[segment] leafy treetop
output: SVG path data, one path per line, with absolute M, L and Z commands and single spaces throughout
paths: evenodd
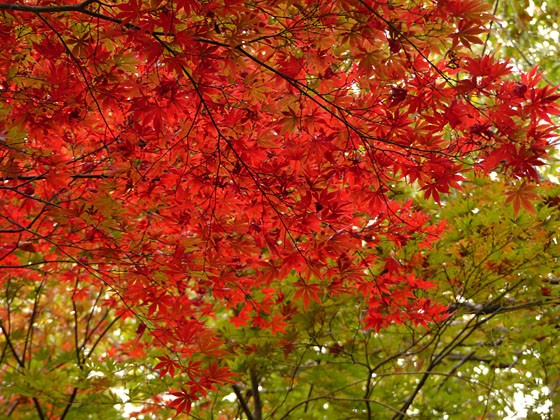
M 220 334 L 214 329 L 216 308 L 234 324 L 284 333 L 296 315 L 313 304 L 344 295 L 361 295 L 368 306 L 361 319 L 363 328 L 379 330 L 395 323 L 428 324 L 446 319 L 446 308 L 421 294 L 432 285 L 405 262 L 378 250 L 389 248 L 397 250 L 414 240 L 419 249 L 431 247 L 445 228 L 445 223 L 431 223 L 429 214 L 394 195 L 395 182 L 404 181 L 438 202 L 461 184 L 467 171 L 502 171 L 512 185 L 503 200 L 531 210 L 532 188 L 555 134 L 551 116 L 559 112 L 554 88 L 540 85 L 536 69 L 513 79 L 509 65 L 489 55 L 477 56 L 472 51 L 492 18 L 489 6 L 478 0 L 403 1 L 397 2 L 363 0 L 311 1 L 98 1 L 74 2 L 0 3 L 0 172 L 2 180 L 0 208 L 0 280 L 5 283 L 19 277 L 39 282 L 49 279 L 65 284 L 74 302 L 83 288 L 104 286 L 103 307 L 115 309 L 119 318 L 135 317 L 140 324 L 137 340 L 161 351 L 161 372 L 185 377 L 183 389 L 175 391 L 174 407 L 188 412 L 193 401 L 232 378 L 214 359 L 225 355 Z M 23 365 L 34 353 L 11 347 L 12 355 Z M 9 327 L 2 325 L 4 336 L 10 337 Z

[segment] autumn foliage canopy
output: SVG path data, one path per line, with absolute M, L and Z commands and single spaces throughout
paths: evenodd
M 96 298 L 96 307 L 116 313 L 115 323 L 137 322 L 137 336 L 104 357 L 137 356 L 156 351 L 160 374 L 184 377 L 182 389 L 170 390 L 176 398 L 168 403 L 183 412 L 214 388 L 235 381 L 235 375 L 219 362 L 238 349 L 214 327 L 218 316 L 239 328 L 254 327 L 281 336 L 290 330 L 293 316 L 327 300 L 352 295 L 364 302 L 363 329 L 380 330 L 394 323 L 424 326 L 443 321 L 449 314 L 447 307 L 424 295 L 434 284 L 417 275 L 424 253 L 446 228 L 446 221 L 436 221 L 395 190 L 396 183 L 406 183 L 423 196 L 441 203 L 452 189 L 460 189 L 466 173 L 502 173 L 510 186 L 502 204 L 512 203 L 515 213 L 533 210 L 533 184 L 555 138 L 551 116 L 560 112 L 554 88 L 540 84 L 538 71 L 512 74 L 513 66 L 479 50 L 492 17 L 489 5 L 480 0 L 391 1 L 377 0 L 225 0 L 65 1 L 0 2 L 0 288 L 8 289 L 23 278 L 44 288 L 48 300 L 66 296 L 69 315 Z M 8 353 L 22 369 L 49 341 L 45 330 L 34 331 L 36 346 L 11 334 L 17 322 L 3 306 L 0 318 Z M 94 321 L 95 310 L 75 319 L 75 325 L 87 325 L 76 338 L 77 360 L 94 355 L 97 336 L 113 325 L 106 320 Z M 401 248 L 410 241 L 418 242 L 417 252 L 404 260 L 384 251 Z M 27 401 L 36 407 L 42 404 L 40 397 Z

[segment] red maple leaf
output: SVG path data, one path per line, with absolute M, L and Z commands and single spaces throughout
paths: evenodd
M 173 360 L 168 356 L 161 356 L 157 358 L 161 361 L 153 367 L 155 368 L 153 369 L 160 370 L 160 377 L 165 375 L 167 372 L 172 377 L 174 376 L 175 372 L 176 369 L 180 367 L 179 363 Z
M 506 194 L 507 197 L 506 204 L 511 202 L 513 206 L 514 216 L 517 217 L 521 208 L 523 208 L 531 213 L 536 213 L 532 202 L 539 199 L 539 195 L 535 193 L 536 186 L 528 184 L 524 182 L 509 190 Z
M 321 289 L 319 285 L 306 282 L 302 279 L 294 283 L 294 285 L 297 289 L 293 299 L 301 298 L 303 302 L 305 308 L 307 308 L 312 300 L 320 304 L 321 300 L 319 294 L 321 293 Z
M 168 406 L 173 408 L 177 411 L 177 415 L 184 412 L 188 414 L 191 410 L 193 402 L 199 400 L 199 396 L 194 392 L 193 392 L 188 389 L 182 388 L 178 391 L 168 393 L 175 398 L 167 404 Z

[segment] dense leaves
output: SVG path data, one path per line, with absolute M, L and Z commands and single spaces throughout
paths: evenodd
M 283 339 L 255 331 L 227 331 L 237 345 L 253 351 L 249 354 L 237 351 L 234 368 L 247 372 L 251 364 L 262 376 L 260 397 L 263 401 L 263 412 L 271 418 L 337 419 L 342 418 L 464 418 L 467 411 L 469 418 L 557 418 L 560 394 L 560 359 L 557 350 L 560 289 L 558 227 L 560 216 L 557 202 L 539 203 L 534 213 L 522 212 L 515 218 L 512 206 L 500 206 L 506 189 L 500 181 L 473 177 L 463 183 L 463 191 L 448 197 L 444 207 L 437 207 L 418 198 L 418 205 L 455 222 L 432 248 L 418 253 L 417 243 L 410 242 L 393 255 L 400 260 L 408 260 L 416 273 L 430 277 L 437 287 L 428 293 L 448 304 L 449 316 L 444 322 L 424 328 L 393 325 L 377 333 L 361 329 L 361 319 L 365 307 L 357 296 L 310 305 L 310 309 L 296 318 L 297 326 Z M 215 413 L 221 412 L 228 418 L 239 416 L 240 409 L 223 400 L 231 390 L 214 396 Z M 558 197 L 559 185 L 545 183 L 537 191 L 541 196 Z M 209 411 L 201 409 L 194 412 L 205 419 Z M 252 389 L 246 378 L 245 389 Z M 404 195 L 412 192 L 403 186 Z
M 40 384 L 3 394 L 7 412 L 25 412 L 32 405 L 41 417 L 72 415 L 73 408 L 85 406 L 96 389 L 107 397 L 116 387 L 109 381 L 97 389 L 92 378 L 109 376 L 101 362 L 125 367 L 121 377 L 149 376 L 139 389 L 148 412 L 166 406 L 187 412 L 222 385 L 235 381 L 223 360 L 230 359 L 235 372 L 249 371 L 256 413 L 263 409 L 257 390 L 263 373 L 252 361 L 266 344 L 295 355 L 302 321 L 317 329 L 323 312 L 337 307 L 343 318 L 335 322 L 365 338 L 398 325 L 419 329 L 451 325 L 448 302 L 431 293 L 438 275 L 428 270 L 427 250 L 432 248 L 447 227 L 417 202 L 415 194 L 402 194 L 403 187 L 441 203 L 470 177 L 502 172 L 507 185 L 498 197 L 500 205 L 511 202 L 517 217 L 523 208 L 533 212 L 534 184 L 555 138 L 553 116 L 559 112 L 556 90 L 541 83 L 537 70 L 513 77 L 511 66 L 490 55 L 473 53 L 492 18 L 489 5 L 477 0 L 410 1 L 396 4 L 382 1 L 168 1 L 86 2 L 0 3 L 0 174 L 2 178 L 0 206 L 0 280 L 2 287 L 3 381 L 10 384 L 35 375 L 33 368 L 63 374 L 55 347 L 64 341 L 80 381 L 67 380 L 51 395 Z M 353 343 L 316 344 L 334 356 Z M 69 337 L 48 338 L 49 324 L 65 330 Z M 371 397 L 372 381 L 367 378 L 365 400 Z M 162 393 L 173 386 L 170 399 L 162 400 Z M 233 388 L 240 402 L 242 389 L 237 384 Z M 376 371 L 367 361 L 368 378 Z M 411 403 L 394 411 L 405 413 Z

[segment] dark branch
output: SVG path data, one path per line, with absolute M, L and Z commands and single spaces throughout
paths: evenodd
M 21 368 L 25 368 L 25 366 L 24 362 L 19 356 L 11 340 L 10 334 L 9 333 L 2 322 L 2 320 L 0 320 L 0 329 L 2 332 L 8 346 L 17 363 Z
M 30 181 L 45 180 L 47 175 L 35 175 L 37 176 L 29 175 L 19 175 L 21 176 L 9 177 L 0 177 L 0 181 L 13 181 L 17 180 L 22 181 Z M 102 179 L 111 178 L 111 175 L 101 174 L 76 174 L 68 176 L 73 179 Z
M 252 389 L 254 400 L 254 416 L 253 416 L 255 420 L 262 420 L 262 403 L 260 398 L 259 385 L 258 376 L 255 368 L 254 367 L 250 369 L 250 376 Z
M 494 358 L 486 357 L 475 356 L 473 352 L 467 354 L 453 353 L 448 355 L 447 358 L 450 360 L 457 360 L 462 365 L 467 362 L 471 362 L 484 363 L 489 365 L 490 367 L 500 369 L 504 369 L 513 367 L 517 363 L 516 361 L 508 363 L 506 362 L 497 362 Z M 456 368 L 454 368 L 453 373 L 455 372 L 459 366 Z
M 78 4 L 72 5 L 46 6 L 39 6 L 20 4 L 0 3 L 0 10 L 17 11 L 21 12 L 36 13 L 52 13 L 69 12 L 74 11 L 81 12 L 85 10 L 87 6 L 93 3 L 97 2 L 97 0 L 86 0 L 83 2 Z
M 35 397 L 32 398 L 32 399 L 38 415 L 40 420 L 45 420 L 46 418 L 43 412 L 38 399 Z
M 509 304 L 504 304 L 495 300 L 485 303 L 475 303 L 471 302 L 453 303 L 448 308 L 449 312 L 454 312 L 460 310 L 465 314 L 482 315 L 499 314 L 497 313 L 511 312 L 536 307 L 540 307 L 549 305 L 560 304 L 560 300 L 551 298 L 541 300 L 516 304 L 514 301 L 504 302 Z
M 244 397 L 243 396 L 239 385 L 234 384 L 232 387 L 234 392 L 240 404 L 243 411 L 249 420 L 254 420 L 253 414 L 251 412 Z
M 67 403 L 63 412 L 61 415 L 60 419 L 62 420 L 67 417 L 66 416 L 70 410 L 72 406 L 74 401 L 77 394 L 78 388 L 74 387 L 72 392 Z

